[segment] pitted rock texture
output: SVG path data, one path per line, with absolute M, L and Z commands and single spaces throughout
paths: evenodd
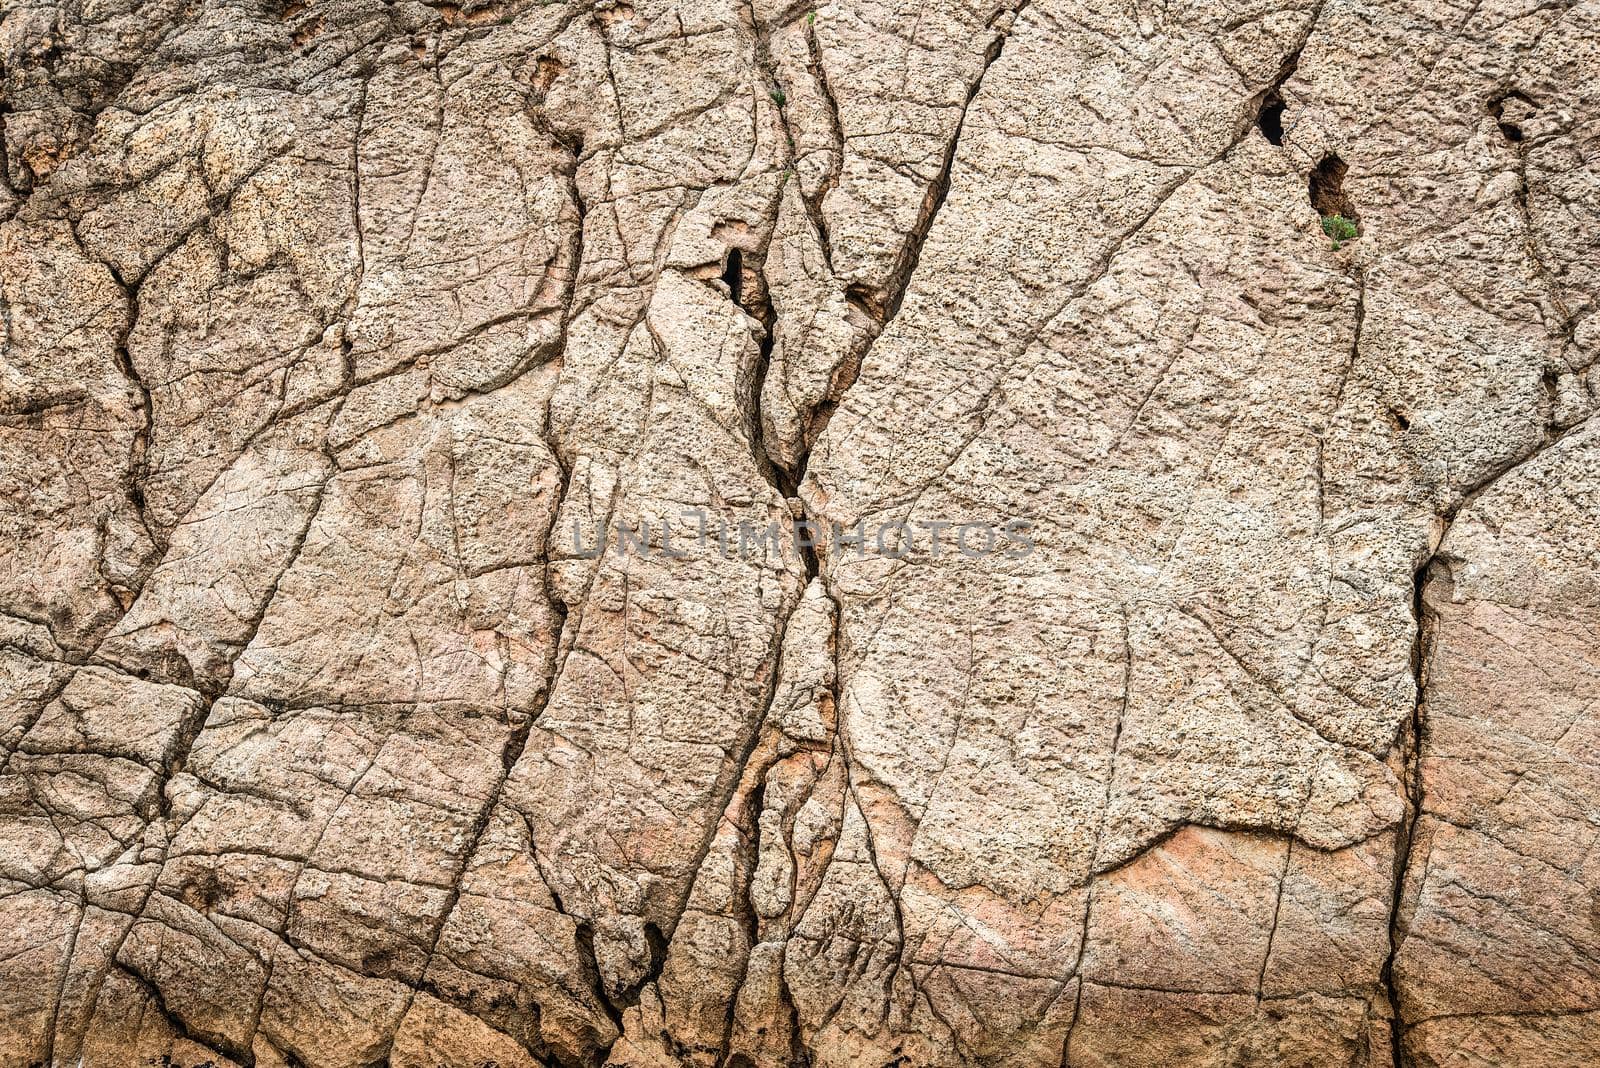
M 1600 419 L 1600 4 L 1596 0 L 1113 4 L 1076 0 L 686 0 L 9 2 L 1 8 L 0 312 L 0 1067 L 360 1068 L 1101 1068 L 1556 1068 L 1600 1061 Z M 1329 215 L 1354 221 L 1356 238 L 1329 239 Z

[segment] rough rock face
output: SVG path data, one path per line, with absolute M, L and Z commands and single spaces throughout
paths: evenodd
M 1562 1066 L 1600 1063 L 1600 469 L 1600 1 L 1101 3 L 1090 0 L 624 0 L 421 3 L 411 0 L 7 1 L 0 22 L 4 164 L 0 211 L 0 1066 L 839 1068 Z

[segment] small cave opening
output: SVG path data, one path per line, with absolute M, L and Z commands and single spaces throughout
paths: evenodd
M 738 248 L 731 248 L 728 254 L 721 280 L 727 285 L 732 301 L 742 307 L 743 285 L 743 273 L 742 254 Z
M 1280 93 L 1275 88 L 1264 98 L 1257 116 L 1257 127 L 1269 143 L 1279 147 L 1283 144 L 1283 128 L 1282 119 L 1286 105 Z
M 1348 164 L 1336 155 L 1331 153 L 1324 156 L 1308 176 L 1308 191 L 1311 204 L 1322 217 L 1341 216 L 1354 222 L 1359 222 L 1359 215 L 1354 209 L 1344 191 L 1344 181 L 1349 169 Z
M 1344 181 L 1349 169 L 1348 164 L 1335 154 L 1330 153 L 1325 155 L 1308 176 L 1308 195 L 1311 204 L 1318 213 L 1323 233 L 1330 239 L 1333 250 L 1338 251 L 1345 243 L 1361 236 L 1360 217 L 1344 190 Z

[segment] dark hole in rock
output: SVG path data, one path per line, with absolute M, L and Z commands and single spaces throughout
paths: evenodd
M 1258 113 L 1258 127 L 1265 138 L 1273 145 L 1281 146 L 1283 142 L 1282 116 L 1285 109 L 1285 102 L 1275 89 L 1266 96 Z
M 728 286 L 731 299 L 734 303 L 742 306 L 742 255 L 739 249 L 735 248 L 729 251 L 722 277 L 723 282 Z
M 1519 91 L 1514 90 L 1494 100 L 1489 109 L 1502 135 L 1511 143 L 1521 142 L 1527 136 L 1521 124 L 1536 110 L 1536 106 L 1531 99 Z

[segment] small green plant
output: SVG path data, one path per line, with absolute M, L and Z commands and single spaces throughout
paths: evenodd
M 812 11 L 808 13 L 807 20 L 808 25 L 814 25 L 816 20 L 816 11 Z
M 1321 216 L 1321 225 L 1324 232 L 1332 241 L 1333 248 L 1338 251 L 1342 246 L 1343 242 L 1351 240 L 1358 236 L 1359 232 L 1355 222 L 1338 214 Z
M 786 95 L 781 87 L 771 89 L 770 94 L 771 98 L 779 107 L 783 107 L 786 103 Z

